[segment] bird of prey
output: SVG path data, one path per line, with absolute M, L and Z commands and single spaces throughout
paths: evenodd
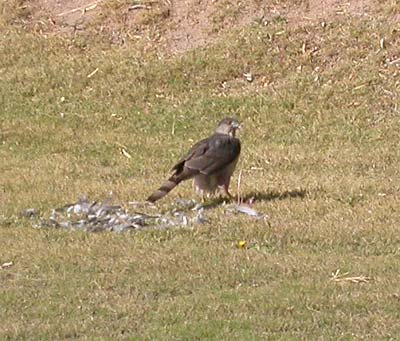
M 193 178 L 194 189 L 202 196 L 214 194 L 218 188 L 227 196 L 232 197 L 228 191 L 230 180 L 234 170 L 240 154 L 241 146 L 239 139 L 235 137 L 237 129 L 241 128 L 238 121 L 232 118 L 224 118 L 218 125 L 213 135 L 194 144 L 187 154 L 181 159 L 176 164 L 172 169 L 173 174 L 160 188 L 147 198 L 147 201 L 154 202 L 162 198 L 166 195 L 181 182 Z

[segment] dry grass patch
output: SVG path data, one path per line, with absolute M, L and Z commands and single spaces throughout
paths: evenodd
M 68 40 L 28 33 L 2 22 L 8 33 L 0 43 L 0 96 L 3 100 L 0 117 L 0 236 L 3 243 L 0 265 L 13 263 L 0 269 L 0 335 L 4 338 L 55 339 L 88 337 L 109 338 L 269 338 L 392 338 L 399 334 L 398 296 L 399 212 L 399 140 L 398 100 L 399 96 L 397 31 L 378 18 L 368 20 L 346 17 L 339 21 L 296 27 L 277 19 L 265 26 L 259 23 L 227 34 L 217 44 L 188 52 L 175 58 L 165 58 L 143 47 L 128 49 L 86 36 Z M 86 234 L 75 231 L 32 228 L 32 221 L 18 215 L 23 208 L 34 207 L 44 214 L 83 195 L 102 200 L 112 190 L 115 203 L 143 200 L 162 180 L 175 160 L 196 140 L 209 134 L 222 116 L 235 115 L 245 124 L 241 135 L 243 150 L 237 171 L 242 171 L 241 190 L 244 196 L 257 195 L 253 208 L 267 215 L 267 221 L 230 213 L 223 204 L 207 211 L 209 223 L 196 227 L 123 234 Z M 159 211 L 169 210 L 177 197 L 193 198 L 190 184 L 183 184 L 157 206 Z M 358 283 L 330 280 L 337 269 L 348 277 L 358 278 Z M 251 82 L 242 79 L 250 71 L 255 79 Z M 248 247 L 238 248 L 238 242 L 245 242 Z M 132 159 L 120 152 L 123 147 Z

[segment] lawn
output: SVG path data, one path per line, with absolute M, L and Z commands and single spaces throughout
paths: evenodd
M 46 34 L 22 27 L 18 21 L 9 20 L 6 3 L 0 4 L 0 240 L 0 339 L 237 339 L 397 339 L 400 334 L 400 232 L 399 137 L 400 44 L 399 23 L 392 19 L 396 3 L 377 6 L 374 17 L 344 15 L 330 20 L 293 24 L 280 16 L 223 31 L 218 38 L 205 45 L 176 54 L 163 53 L 162 48 L 134 38 L 125 44 L 116 44 L 91 30 L 77 36 Z M 194 142 L 211 134 L 217 122 L 225 116 L 234 116 L 244 124 L 240 134 L 242 153 L 232 182 L 232 192 L 236 194 L 238 177 L 241 172 L 240 191 L 244 197 L 257 199 L 251 207 L 265 215 L 262 220 L 229 211 L 229 204 L 217 204 L 205 211 L 208 223 L 162 229 L 150 229 L 120 233 L 89 233 L 67 229 L 38 228 L 37 222 L 55 209 L 84 196 L 96 201 L 110 197 L 114 203 L 128 207 L 131 201 L 141 202 L 167 178 L 170 168 Z M 183 183 L 150 210 L 161 213 L 172 209 L 178 198 L 198 200 L 189 183 Z M 21 211 L 35 207 L 37 217 L 21 217 Z M 157 15 L 147 25 L 162 25 L 165 19 Z M 254 79 L 250 83 L 243 74 L 250 73 Z M 19 19 L 23 14 L 17 11 L 13 15 Z

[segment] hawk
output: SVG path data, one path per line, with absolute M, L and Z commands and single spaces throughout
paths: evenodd
M 173 174 L 160 188 L 147 198 L 147 201 L 154 203 L 165 196 L 182 181 L 194 178 L 193 182 L 196 192 L 203 196 L 213 194 L 219 189 L 227 196 L 232 197 L 229 192 L 230 179 L 234 171 L 240 154 L 241 146 L 239 139 L 235 137 L 237 131 L 240 127 L 238 121 L 232 118 L 224 118 L 218 125 L 213 135 L 194 144 L 186 155 L 176 163 L 172 170 Z

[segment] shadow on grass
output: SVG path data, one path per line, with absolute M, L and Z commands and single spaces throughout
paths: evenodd
M 303 189 L 297 189 L 293 190 L 285 191 L 281 192 L 277 191 L 262 192 L 256 191 L 258 192 L 251 192 L 242 197 L 242 203 L 249 204 L 259 202 L 266 202 L 276 200 L 282 200 L 292 198 L 303 198 L 307 195 L 307 191 Z M 225 198 L 216 198 L 211 201 L 204 204 L 203 207 L 205 209 L 210 209 L 215 208 L 225 203 L 230 202 Z M 235 198 L 232 202 L 236 202 Z
M 261 192 L 252 192 L 246 195 L 242 198 L 243 202 L 247 202 L 250 201 L 254 202 L 263 201 L 282 200 L 292 198 L 303 198 L 307 195 L 307 191 L 303 189 L 296 189 L 294 190 L 285 191 L 281 192 L 277 191 Z

